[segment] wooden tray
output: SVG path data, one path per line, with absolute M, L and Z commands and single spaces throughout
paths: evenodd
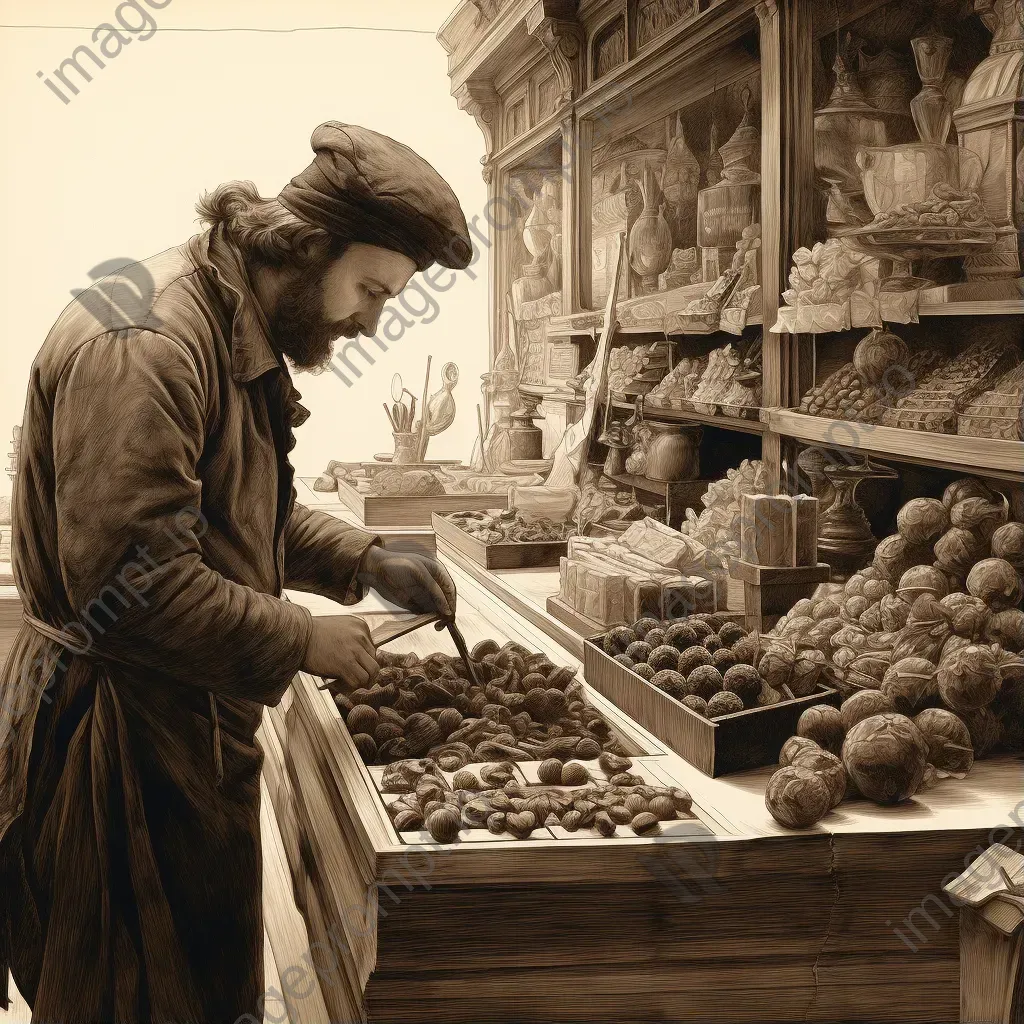
M 508 494 L 497 493 L 456 492 L 433 496 L 380 496 L 360 492 L 350 483 L 339 479 L 337 493 L 340 501 L 354 513 L 365 527 L 402 526 L 431 527 L 431 515 L 435 512 L 482 511 L 495 508 L 504 509 L 508 507 Z
M 608 656 L 601 647 L 602 635 L 588 637 L 584 645 L 584 678 L 591 687 L 609 699 L 627 715 L 706 775 L 713 777 L 775 764 L 784 742 L 796 732 L 797 720 L 807 707 L 817 704 L 841 705 L 838 691 L 821 685 L 812 695 L 770 706 L 743 711 L 711 721 L 696 713 Z
M 560 557 L 567 555 L 568 541 L 514 542 L 485 543 L 466 532 L 444 514 L 435 512 L 432 516 L 432 522 L 437 541 L 438 549 L 442 554 L 459 553 L 487 569 L 514 569 L 558 566 Z

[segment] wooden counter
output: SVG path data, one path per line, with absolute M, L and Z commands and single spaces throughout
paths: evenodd
M 9 651 L 22 625 L 23 608 L 20 596 L 14 584 L 11 563 L 0 562 L 0 666 L 5 662 Z
M 1019 842 L 1006 828 L 1024 792 L 1021 761 L 981 761 L 964 781 L 949 780 L 899 809 L 883 809 L 862 800 L 845 803 L 813 829 L 798 834 L 776 825 L 763 804 L 768 769 L 710 780 L 591 695 L 617 727 L 624 724 L 652 753 L 638 761 L 649 775 L 682 782 L 693 794 L 695 810 L 715 835 L 675 841 L 630 838 L 468 843 L 447 847 L 409 847 L 393 832 L 369 772 L 358 759 L 333 703 L 303 676 L 268 718 L 267 776 L 312 939 L 330 950 L 330 933 L 344 940 L 338 984 L 321 984 L 332 1019 L 355 1020 L 364 1009 L 375 1022 L 736 1021 L 956 1021 L 959 1014 L 959 916 L 942 898 L 942 882 L 992 841 Z M 482 638 L 514 639 L 564 664 L 579 664 L 572 655 L 456 566 L 450 565 L 460 598 L 459 620 L 470 644 Z M 427 630 L 398 641 L 408 649 L 449 651 L 446 636 Z

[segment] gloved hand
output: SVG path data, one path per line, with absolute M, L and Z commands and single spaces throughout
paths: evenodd
M 390 551 L 374 545 L 366 550 L 358 575 L 359 582 L 374 590 L 385 600 L 411 612 L 436 614 L 446 621 L 454 621 L 456 609 L 456 590 L 448 573 L 439 562 L 421 555 Z

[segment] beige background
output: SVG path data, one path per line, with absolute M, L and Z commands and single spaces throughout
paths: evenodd
M 162 11 L 149 10 L 158 30 L 147 40 L 135 38 L 65 105 L 35 75 L 40 69 L 49 74 L 103 22 L 114 22 L 119 0 L 0 0 L 0 23 L 0 27 L 3 153 L 0 159 L 0 211 L 4 235 L 0 285 L 0 458 L 8 453 L 11 427 L 21 419 L 31 360 L 74 289 L 88 286 L 90 268 L 115 256 L 142 259 L 183 242 L 198 229 L 193 206 L 200 193 L 230 179 L 252 179 L 264 195 L 272 196 L 313 158 L 308 139 L 318 123 L 333 119 L 360 124 L 390 135 L 417 150 L 450 182 L 469 218 L 483 213 L 487 191 L 479 173 L 484 141 L 471 117 L 459 110 L 449 91 L 446 53 L 434 37 L 456 0 L 171 0 Z M 393 372 L 402 372 L 411 391 L 420 393 L 427 352 L 433 354 L 435 382 L 442 360 L 454 360 L 461 370 L 456 424 L 432 442 L 430 455 L 468 459 L 475 431 L 480 376 L 487 368 L 487 252 L 443 294 L 424 287 L 440 307 L 432 323 L 417 322 L 384 354 L 369 342 L 374 359 L 350 388 L 332 373 L 296 378 L 312 417 L 299 431 L 293 461 L 301 475 L 317 475 L 330 459 L 362 459 L 394 447 L 381 402 L 388 396 Z M 208 31 L 212 29 L 323 27 L 349 27 L 295 32 Z M 0 494 L 10 493 L 10 480 L 0 473 Z M 422 298 L 409 296 L 410 308 L 423 311 Z M 126 8 L 124 20 L 137 25 L 135 12 Z

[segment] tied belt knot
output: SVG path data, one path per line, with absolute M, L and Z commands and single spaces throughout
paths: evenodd
M 107 671 L 104 661 L 109 659 L 79 650 L 80 638 L 64 630 L 55 627 L 25 612 L 24 617 L 25 623 L 41 635 L 77 655 L 91 659 L 99 663 L 102 671 Z M 208 691 L 212 736 L 213 762 L 215 785 L 220 789 L 224 774 L 221 741 L 221 731 L 216 697 L 213 692 Z

